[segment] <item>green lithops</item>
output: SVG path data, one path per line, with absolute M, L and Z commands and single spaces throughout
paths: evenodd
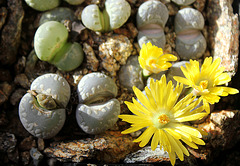
M 53 9 L 43 13 L 39 21 L 39 25 L 40 25 L 48 21 L 57 21 L 62 23 L 66 20 L 74 21 L 75 19 L 74 11 L 66 7 L 60 7 Z
M 40 11 L 44 11 L 52 9 L 58 6 L 59 6 L 61 1 L 59 0 L 25 0 L 25 1 L 28 5 L 29 6 L 36 10 Z
M 67 42 L 68 36 L 68 32 L 65 26 L 62 24 L 56 21 L 48 21 L 40 26 L 37 30 L 34 37 L 34 47 L 36 54 L 40 60 L 46 61 L 54 65 L 59 69 L 65 71 L 69 71 L 74 69 L 78 67 L 82 63 L 84 54 L 82 48 L 80 44 L 75 42 L 73 43 Z
M 99 7 L 97 5 L 93 4 L 89 5 L 85 7 L 82 13 L 81 18 L 84 25 L 88 28 L 94 31 L 105 32 L 113 30 L 118 28 L 122 26 L 128 19 L 131 13 L 131 8 L 127 1 L 123 0 L 106 0 L 105 3 L 105 7 L 103 11 L 100 11 Z
M 85 1 L 83 0 L 64 0 L 71 5 L 79 5 Z

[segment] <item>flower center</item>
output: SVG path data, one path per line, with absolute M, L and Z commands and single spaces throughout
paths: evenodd
M 201 81 L 199 85 L 200 85 L 202 89 L 206 89 L 208 86 L 208 81 L 206 80 L 202 80 L 204 81 Z
M 166 123 L 170 122 L 170 120 L 168 116 L 165 114 L 163 114 L 158 117 L 158 122 L 162 124 L 168 124 Z
M 154 67 L 155 67 L 156 61 L 156 59 L 152 59 L 150 60 L 149 61 L 149 66 Z

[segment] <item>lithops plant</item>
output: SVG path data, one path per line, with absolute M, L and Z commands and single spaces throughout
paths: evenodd
M 64 0 L 71 5 L 79 5 L 85 1 L 83 0 Z
M 28 5 L 29 6 L 36 10 L 40 11 L 44 11 L 52 9 L 58 6 L 59 6 L 61 1 L 59 0 L 25 0 L 25 1 Z
M 132 87 L 135 86 L 139 89 L 141 90 L 145 87 L 144 86 L 142 75 L 142 69 L 138 61 L 138 56 L 130 56 L 128 59 L 126 64 L 122 66 L 121 67 L 119 73 L 119 78 L 120 84 L 124 86 L 124 87 L 128 89 L 128 91 L 133 92 L 133 91 Z
M 125 0 L 106 0 L 105 3 L 105 7 L 103 11 L 100 11 L 99 7 L 95 4 L 87 5 L 89 6 L 85 7 L 82 13 L 81 18 L 84 25 L 88 28 L 94 31 L 105 32 L 107 32 L 118 28 L 122 26 L 128 19 L 131 13 L 131 8 L 127 1 Z
M 178 5 L 182 6 L 186 6 L 191 4 L 197 0 L 172 0 L 172 2 L 176 3 Z
M 119 101 L 115 98 L 117 95 L 117 87 L 114 81 L 109 77 L 104 74 L 98 72 L 94 72 L 86 75 L 81 79 L 78 85 L 78 89 L 77 90 L 80 104 L 77 106 L 76 115 L 77 122 L 81 129 L 85 132 L 89 134 L 96 134 L 101 133 L 112 127 L 116 122 L 120 113 L 120 105 Z
M 48 21 L 57 21 L 62 23 L 66 20 L 74 21 L 76 19 L 74 13 L 74 11 L 69 8 L 65 7 L 60 7 L 53 9 L 43 13 L 39 21 L 39 25 L 40 25 Z
M 175 27 L 175 31 L 177 35 L 176 40 L 176 50 L 181 59 L 186 60 L 193 59 L 197 59 L 201 57 L 204 53 L 206 49 L 207 44 L 205 39 L 201 32 L 201 31 L 204 27 L 204 20 L 203 16 L 198 10 L 191 8 L 186 8 L 179 10 L 175 17 L 175 22 L 174 20 Z
M 68 36 L 68 32 L 66 28 L 63 24 L 56 21 L 48 21 L 40 26 L 37 30 L 34 37 L 34 47 L 36 54 L 40 60 L 46 61 L 54 65 L 59 69 L 65 71 L 70 71 L 80 66 L 83 60 L 84 54 L 82 48 L 80 44 L 75 42 L 73 43 L 67 42 Z
M 20 120 L 27 131 L 36 137 L 47 139 L 53 137 L 60 131 L 64 124 L 66 117 L 65 112 L 65 108 L 69 102 L 70 96 L 70 87 L 68 83 L 62 76 L 55 74 L 46 74 L 36 78 L 32 83 L 29 91 L 22 98 L 19 105 L 19 114 Z
M 146 43 L 151 42 L 152 44 L 157 46 L 163 49 L 166 43 L 166 40 L 164 32 L 164 28 L 169 16 L 169 13 L 167 8 L 164 4 L 159 1 L 155 0 L 149 0 L 151 1 L 147 1 L 142 4 L 141 5 L 138 10 L 136 20 L 137 24 L 137 28 L 139 29 L 138 37 L 138 41 L 140 48 L 144 42 L 146 45 Z

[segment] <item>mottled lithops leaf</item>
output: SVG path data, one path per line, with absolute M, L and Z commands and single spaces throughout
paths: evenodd
M 205 23 L 203 16 L 198 10 L 191 8 L 185 8 L 180 10 L 179 10 L 175 17 L 174 23 L 175 31 L 177 34 L 183 31 L 192 30 L 202 30 L 204 27 L 204 21 Z
M 131 13 L 131 8 L 127 1 L 123 0 L 106 0 L 105 5 L 106 11 L 109 16 L 110 28 L 111 29 L 116 29 L 122 26 L 128 19 Z
M 186 6 L 191 4 L 197 0 L 173 0 L 171 1 L 177 4 L 177 5 Z
M 64 124 L 66 117 L 65 112 L 65 108 L 70 98 L 70 87 L 67 81 L 62 77 L 56 74 L 46 74 L 36 78 L 32 83 L 30 89 L 29 93 L 25 94 L 21 100 L 19 106 L 19 114 L 20 120 L 27 131 L 33 135 L 37 137 L 46 139 L 54 136 L 60 131 Z
M 60 0 L 25 0 L 26 3 L 31 7 L 36 10 L 40 11 L 44 11 L 52 9 L 60 5 Z
M 190 35 L 191 34 L 185 35 L 178 35 L 176 38 L 176 50 L 180 58 L 186 60 L 193 59 L 197 59 L 201 57 L 204 53 L 206 49 L 207 45 L 206 40 L 202 34 L 200 33 L 202 32 L 198 32 L 198 33 Z
M 84 132 L 88 133 L 89 134 L 96 134 L 101 133 L 112 127 L 117 121 L 118 120 L 118 116 L 120 113 L 120 104 L 118 100 L 116 99 L 112 99 L 104 103 L 94 104 L 91 105 L 79 104 L 77 108 L 76 115 L 77 120 L 78 124 Z
M 82 79 L 81 79 L 78 85 L 78 92 L 79 102 L 82 103 L 91 103 L 102 99 L 106 97 L 116 97 L 117 93 L 117 87 L 114 81 L 109 77 L 104 74 L 96 72 L 85 75 Z
M 161 26 L 162 27 L 164 27 L 168 19 L 169 15 L 168 9 L 167 8 L 164 4 L 159 1 L 155 0 L 149 0 L 151 1 L 147 1 L 142 4 L 141 5 L 138 10 L 136 19 L 137 23 L 137 27 L 139 28 L 149 24 L 157 24 Z
M 112 127 L 116 122 L 120 113 L 120 104 L 118 100 L 113 98 L 117 96 L 117 87 L 114 81 L 109 77 L 102 73 L 94 72 L 96 73 L 91 73 L 84 76 L 80 81 L 78 85 L 78 94 L 80 103 L 77 108 L 76 113 L 76 117 L 78 124 L 83 131 L 89 134 L 97 134 L 103 132 Z
M 34 47 L 36 54 L 40 60 L 46 61 L 54 65 L 59 69 L 65 71 L 70 71 L 77 68 L 79 66 L 80 66 L 83 60 L 84 54 L 81 45 L 78 43 L 73 43 L 67 42 L 68 37 L 68 33 L 67 29 L 62 23 L 55 21 L 48 21 L 41 25 L 37 30 L 35 34 L 34 41 Z
M 142 75 L 142 69 L 139 64 L 138 60 L 138 56 L 130 56 L 127 61 L 127 63 L 123 66 L 121 68 L 119 72 L 119 76 L 120 84 L 124 86 L 126 88 L 131 92 L 133 92 L 132 87 L 135 86 L 139 89 L 142 90 L 144 86 Z
M 35 91 L 38 93 L 42 94 L 51 95 L 56 102 L 64 107 L 66 107 L 70 98 L 70 87 L 68 83 L 62 76 L 55 74 L 45 74 L 41 76 L 40 76 L 33 81 L 31 85 L 30 89 Z
M 120 27 L 126 22 L 129 17 L 131 13 L 131 8 L 127 1 L 123 0 L 106 0 L 105 3 L 105 9 L 101 12 L 98 6 L 94 4 L 89 5 L 85 7 L 82 13 L 81 18 L 84 25 L 88 28 L 94 31 L 106 32 Z
M 68 32 L 64 25 L 56 21 L 48 21 L 40 26 L 37 30 L 34 37 L 34 47 L 36 54 L 40 60 L 47 61 L 49 61 L 54 58 L 55 54 L 60 50 L 67 41 L 68 36 Z
M 53 9 L 46 12 L 42 14 L 42 15 L 39 21 L 39 25 L 40 25 L 48 21 L 57 21 L 62 23 L 66 20 L 74 21 L 75 19 L 74 11 L 69 8 L 63 7 L 59 7 L 54 9 Z
M 84 8 L 84 10 L 82 12 L 81 18 L 84 25 L 88 28 L 94 31 L 102 31 L 103 29 L 101 18 L 102 17 L 102 13 L 100 11 L 98 6 L 94 4 L 91 4 Z
M 168 9 L 167 8 L 164 4 L 159 1 L 153 0 L 152 0 L 144 2 L 138 9 L 136 20 L 137 22 L 137 26 L 139 30 L 138 37 L 138 42 L 140 47 L 141 47 L 143 43 L 147 43 L 150 42 L 155 45 L 159 47 L 164 48 L 166 41 L 164 31 L 164 27 L 168 19 L 169 15 Z
M 55 56 L 50 62 L 51 63 L 58 67 L 58 69 L 65 71 L 70 71 L 76 68 L 81 65 L 82 61 L 83 61 L 84 55 L 82 47 L 79 43 L 73 42 L 75 43 L 66 43 L 61 50 Z

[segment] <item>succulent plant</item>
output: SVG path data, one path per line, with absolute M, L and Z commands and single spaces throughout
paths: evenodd
M 169 13 L 167 8 L 164 4 L 159 1 L 155 0 L 149 0 L 151 1 L 147 1 L 142 4 L 141 5 L 138 10 L 136 20 L 139 31 L 138 38 L 138 42 L 140 46 L 141 47 L 143 43 L 147 44 L 145 43 L 151 42 L 152 44 L 162 48 L 164 48 L 166 41 L 164 32 L 164 28 L 169 16 Z
M 48 21 L 57 21 L 62 23 L 66 20 L 74 21 L 75 19 L 74 11 L 69 8 L 65 7 L 59 7 L 54 9 L 53 9 L 43 13 L 39 21 L 39 25 L 40 25 Z
M 64 0 L 71 5 L 79 5 L 85 1 L 83 0 Z
M 176 50 L 181 59 L 187 60 L 192 59 L 197 59 L 201 57 L 205 51 L 206 49 L 206 41 L 204 37 L 201 32 L 201 31 L 204 27 L 204 19 L 202 15 L 198 10 L 190 8 L 185 8 L 180 10 L 179 10 L 175 17 L 175 23 L 174 21 L 175 27 L 175 31 L 177 35 L 176 40 Z
M 178 5 L 182 6 L 186 6 L 191 4 L 197 0 L 171 0 Z
M 55 74 L 44 74 L 44 75 L 37 77 L 32 83 L 29 91 L 22 98 L 19 105 L 19 114 L 20 120 L 27 131 L 33 135 L 37 137 L 47 139 L 52 137 L 56 135 L 60 131 L 64 124 L 66 117 L 65 112 L 65 108 L 67 105 L 70 98 L 70 87 L 68 83 L 62 76 Z
M 48 21 L 40 26 L 37 30 L 34 37 L 34 47 L 36 54 L 40 60 L 46 61 L 54 65 L 59 69 L 65 71 L 69 71 L 74 69 L 81 65 L 84 55 L 82 48 L 80 44 L 75 42 L 73 43 L 67 42 L 68 36 L 68 32 L 64 25 L 56 21 Z
M 81 79 L 78 85 L 78 89 L 77 90 L 80 104 L 78 106 L 76 112 L 76 116 L 77 122 L 81 129 L 85 132 L 89 134 L 97 134 L 105 131 L 110 128 L 115 124 L 118 119 L 118 115 L 120 114 L 120 104 L 118 100 L 113 97 L 117 97 L 117 87 L 114 81 L 109 77 L 104 74 L 98 72 L 94 72 L 86 75 Z
M 61 1 L 59 0 L 49 0 L 51 1 L 47 0 L 25 0 L 25 1 L 28 5 L 29 6 L 36 10 L 40 11 L 44 11 L 52 9 L 58 6 L 59 6 Z
M 128 59 L 126 64 L 122 66 L 121 67 L 119 73 L 119 78 L 120 84 L 124 86 L 124 87 L 128 89 L 128 91 L 133 92 L 133 91 L 132 87 L 135 86 L 139 89 L 141 90 L 145 87 L 144 86 L 142 75 L 142 69 L 138 61 L 138 56 L 130 56 Z
M 87 5 L 89 6 L 85 7 L 82 13 L 81 18 L 84 25 L 88 28 L 94 31 L 105 32 L 110 31 L 116 29 L 120 27 L 126 22 L 129 17 L 131 13 L 131 8 L 127 1 L 123 0 L 106 0 L 105 3 L 105 7 L 103 11 L 100 11 L 99 7 L 95 4 Z

